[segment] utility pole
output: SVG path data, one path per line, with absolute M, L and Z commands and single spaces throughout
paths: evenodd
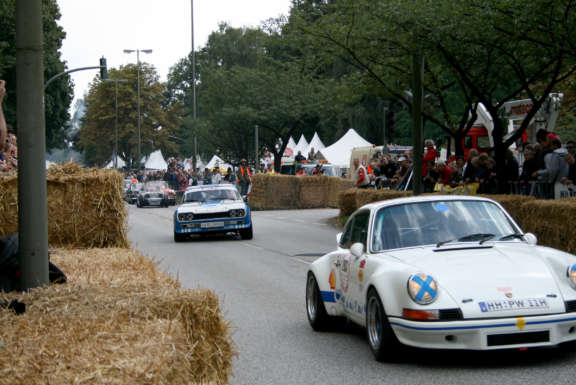
M 255 169 L 257 169 L 259 165 L 259 150 L 258 152 L 259 144 L 259 128 L 257 124 L 255 127 Z
M 417 196 L 422 193 L 422 162 L 423 140 L 423 121 L 422 117 L 423 99 L 424 57 L 420 49 L 413 57 L 413 103 L 412 107 L 413 117 L 413 186 L 413 195 Z
M 193 121 L 195 124 L 197 118 L 196 103 L 196 64 L 195 55 L 194 32 L 194 0 L 191 0 L 191 54 L 192 64 L 191 62 L 192 70 L 192 115 Z M 196 132 L 193 132 L 192 154 L 193 162 L 192 160 L 193 171 L 196 172 L 197 154 L 197 139 Z M 192 129 L 195 131 L 195 128 Z
M 19 259 L 21 270 L 21 289 L 25 290 L 49 284 L 48 265 L 47 187 L 46 183 L 44 91 L 43 62 L 43 43 L 42 0 L 18 0 L 16 4 L 16 62 L 18 141 L 19 158 L 18 171 L 18 199 Z

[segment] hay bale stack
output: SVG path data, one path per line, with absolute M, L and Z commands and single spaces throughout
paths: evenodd
M 553 247 L 576 255 L 576 239 L 573 234 L 571 226 L 576 214 L 576 199 L 572 198 L 567 199 L 551 200 L 533 200 L 525 202 L 522 206 L 523 212 L 523 220 L 519 221 L 519 224 L 525 232 L 533 232 L 538 238 L 538 244 Z
M 296 203 L 296 207 L 300 209 L 319 208 L 323 208 L 327 207 L 328 194 L 330 186 L 330 177 L 324 176 L 307 176 L 305 177 L 296 177 L 297 184 L 299 185 L 298 192 L 299 190 L 299 196 Z
M 252 189 L 250 195 L 250 207 L 255 210 L 269 210 L 295 208 L 298 199 L 299 191 L 299 187 L 296 183 L 296 177 L 276 174 L 272 175 L 264 174 L 258 174 L 254 176 L 252 183 Z
M 356 195 L 357 189 L 353 188 L 342 191 L 339 195 L 339 202 L 340 212 L 339 217 L 347 217 L 351 215 L 357 208 L 356 203 Z
M 69 163 L 62 165 L 53 165 L 47 171 L 48 231 L 50 245 L 57 247 L 128 247 L 125 226 L 126 211 L 122 198 L 122 175 L 116 171 L 94 169 L 84 170 L 75 163 Z M 17 177 L 0 178 L 0 237 L 18 230 L 18 217 L 17 211 L 18 197 L 17 193 L 18 185 Z
M 52 259 L 68 276 L 69 282 L 64 285 L 56 285 L 32 290 L 28 293 L 12 293 L 4 295 L 5 299 L 17 299 L 27 304 L 27 312 L 19 317 L 7 310 L 0 310 L 0 340 L 5 345 L 0 350 L 0 384 L 70 383 L 127 384 L 178 384 L 201 383 L 227 384 L 232 370 L 232 358 L 235 353 L 229 334 L 229 324 L 222 319 L 217 297 L 211 291 L 182 289 L 176 281 L 158 272 L 153 262 L 132 250 L 111 248 L 86 250 L 55 250 Z
M 328 194 L 326 200 L 326 207 L 335 208 L 339 208 L 340 200 L 340 194 L 344 191 L 353 188 L 354 184 L 353 180 L 336 177 L 328 177 L 329 181 Z

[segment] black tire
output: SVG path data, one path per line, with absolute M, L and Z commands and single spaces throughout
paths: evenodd
M 366 310 L 366 327 L 368 342 L 376 360 L 382 362 L 386 362 L 397 361 L 401 352 L 403 347 L 397 338 L 389 323 L 383 306 L 380 297 L 374 288 L 368 290 Z
M 253 229 L 252 225 L 248 228 L 239 230 L 242 239 L 250 240 L 253 239 Z
M 325 306 L 315 277 L 313 273 L 309 272 L 307 277 L 306 294 L 306 311 L 309 323 L 315 331 L 324 331 L 330 328 L 334 323 L 334 318 L 327 314 Z
M 186 239 L 187 235 L 186 234 L 182 234 L 175 232 L 174 233 L 174 241 L 178 243 L 178 242 L 182 242 Z

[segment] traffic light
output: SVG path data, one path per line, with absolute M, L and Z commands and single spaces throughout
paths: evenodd
M 100 74 L 101 80 L 103 80 L 107 78 L 107 63 L 105 58 L 103 57 L 101 58 L 100 59 Z

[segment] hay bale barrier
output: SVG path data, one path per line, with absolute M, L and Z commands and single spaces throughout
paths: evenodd
M 230 324 L 222 318 L 217 296 L 206 290 L 185 290 L 173 279 L 157 270 L 154 262 L 130 249 L 109 248 L 85 250 L 58 249 L 53 252 L 52 261 L 68 274 L 68 283 L 35 289 L 27 293 L 13 293 L 1 295 L 1 300 L 18 300 L 27 304 L 26 312 L 20 316 L 8 310 L 0 310 L 0 342 L 0 385 L 27 384 L 228 384 L 232 371 L 232 357 L 236 354 L 229 333 Z
M 350 181 L 339 177 L 321 176 L 303 176 L 256 174 L 253 180 L 249 203 L 251 208 L 255 210 L 282 210 L 297 209 L 320 208 L 338 208 L 339 198 L 340 193 L 354 184 Z
M 83 169 L 75 163 L 67 163 L 63 165 L 53 165 L 47 171 L 48 232 L 50 246 L 57 247 L 89 248 L 94 247 L 128 247 L 128 243 L 125 224 L 126 211 L 122 198 L 122 175 L 115 170 Z M 0 178 L 0 237 L 18 231 L 18 182 L 16 176 Z

